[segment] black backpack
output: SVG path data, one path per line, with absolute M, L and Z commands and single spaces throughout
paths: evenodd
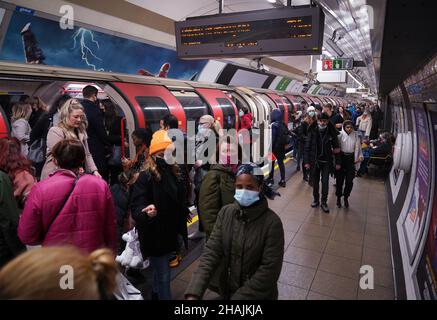
M 282 121 L 279 125 L 278 131 L 278 137 L 276 143 L 274 147 L 276 147 L 273 149 L 283 148 L 287 145 L 291 143 L 291 136 L 289 131 L 285 124 Z

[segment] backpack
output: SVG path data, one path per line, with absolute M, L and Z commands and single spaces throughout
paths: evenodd
M 287 145 L 291 144 L 291 140 L 292 138 L 290 133 L 287 127 L 286 126 L 282 121 L 279 125 L 278 132 L 278 136 L 274 149 L 283 148 Z

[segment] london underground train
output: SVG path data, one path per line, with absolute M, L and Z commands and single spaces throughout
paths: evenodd
M 197 121 L 202 115 L 209 114 L 219 121 L 223 129 L 238 129 L 239 125 L 238 109 L 245 107 L 253 114 L 253 127 L 260 130 L 262 135 L 265 128 L 269 126 L 271 113 L 274 108 L 278 108 L 283 112 L 285 124 L 291 124 L 293 120 L 292 114 L 299 108 L 302 101 L 324 105 L 329 102 L 335 106 L 346 106 L 346 100 L 338 97 L 316 96 L 263 89 L 224 85 L 212 83 L 205 83 L 126 74 L 99 72 L 85 70 L 38 65 L 0 62 L 0 138 L 10 135 L 10 115 L 12 106 L 24 95 L 41 97 L 44 102 L 50 106 L 63 94 L 67 93 L 76 98 L 82 98 L 81 89 L 88 84 L 96 86 L 99 90 L 98 99 L 109 99 L 116 105 L 118 112 L 124 119 L 126 137 L 129 144 L 129 152 L 126 156 L 134 157 L 135 149 L 130 134 L 138 127 L 148 127 L 153 131 L 159 130 L 160 121 L 165 115 L 170 113 L 177 117 L 180 129 L 185 133 L 187 129 L 187 121 Z M 261 150 L 263 146 L 257 146 L 256 141 L 252 147 Z

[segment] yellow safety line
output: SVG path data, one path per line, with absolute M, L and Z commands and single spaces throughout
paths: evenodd
M 198 221 L 199 217 L 198 219 L 198 214 L 195 214 L 197 215 L 193 217 L 190 223 L 187 223 L 187 227 L 189 227 L 193 224 Z M 293 159 L 292 157 L 290 158 L 288 158 L 284 160 L 284 164 L 288 162 Z M 278 170 L 279 166 L 277 165 L 275 165 L 275 170 Z M 264 176 L 268 176 L 269 172 L 268 172 L 264 174 Z
M 198 221 L 198 215 L 197 215 L 193 217 L 190 223 L 187 223 L 187 227 L 191 226 L 193 224 Z
M 285 164 L 294 158 L 292 157 L 290 158 L 288 158 L 284 160 L 284 164 Z M 277 169 L 278 171 L 279 167 L 276 163 L 275 168 L 276 171 Z M 264 174 L 265 177 L 269 175 L 269 172 L 265 173 Z

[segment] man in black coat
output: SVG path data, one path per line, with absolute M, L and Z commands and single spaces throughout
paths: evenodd
M 304 150 L 304 164 L 306 169 L 310 169 L 312 172 L 313 186 L 313 201 L 311 205 L 313 207 L 317 207 L 320 203 L 319 187 L 320 177 L 322 181 L 322 188 L 321 207 L 324 212 L 329 213 L 329 209 L 327 205 L 327 201 L 329 189 L 329 174 L 334 171 L 333 157 L 335 157 L 335 170 L 340 170 L 340 150 L 336 129 L 328 125 L 329 121 L 329 117 L 326 113 L 322 113 L 319 118 L 317 123 L 313 123 L 308 130 L 308 134 Z
M 87 85 L 89 86 L 84 87 L 82 91 L 84 100 L 82 102 L 88 122 L 87 134 L 88 136 L 88 144 L 90 152 L 101 176 L 106 180 L 108 180 L 108 170 L 107 159 L 108 149 L 111 145 L 104 124 L 104 112 L 100 107 L 100 103 L 97 98 L 98 90 L 93 86 Z

